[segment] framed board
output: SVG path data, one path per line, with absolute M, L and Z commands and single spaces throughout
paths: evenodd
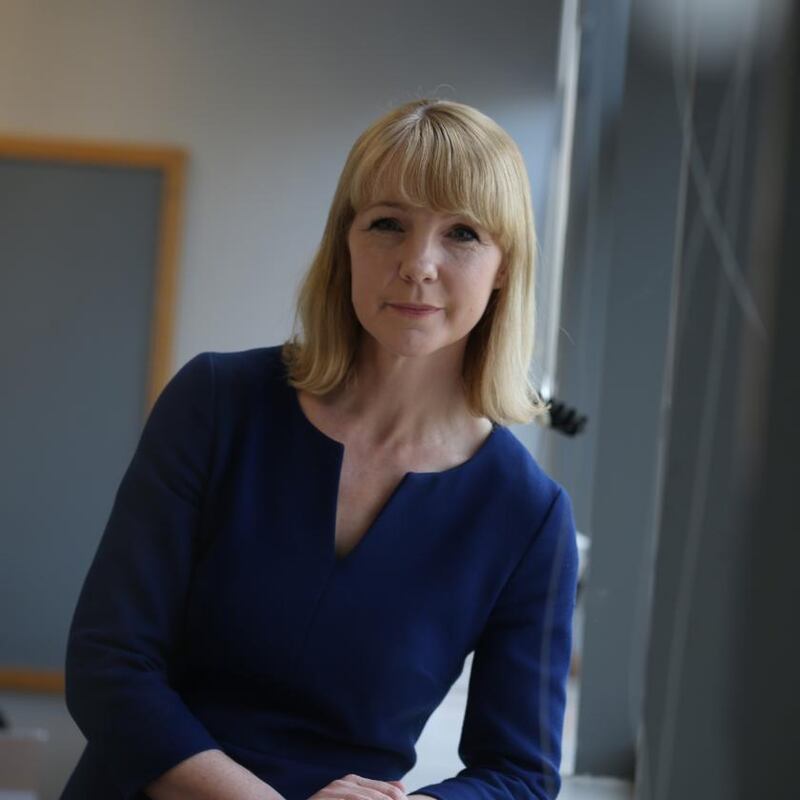
M 0 689 L 62 691 L 66 637 L 77 596 L 108 517 L 118 485 L 131 458 L 150 407 L 170 376 L 186 156 L 180 148 L 0 136 L 0 427 Z

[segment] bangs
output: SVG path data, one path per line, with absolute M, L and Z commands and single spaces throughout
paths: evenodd
M 456 120 L 424 116 L 398 127 L 385 129 L 372 141 L 364 142 L 365 151 L 358 162 L 350 184 L 350 203 L 356 213 L 367 206 L 389 197 L 415 206 L 428 207 L 439 212 L 461 215 L 488 231 L 502 246 L 506 246 L 512 226 L 512 217 L 520 210 L 510 208 L 516 176 L 512 161 L 497 149 L 497 145 L 467 129 Z

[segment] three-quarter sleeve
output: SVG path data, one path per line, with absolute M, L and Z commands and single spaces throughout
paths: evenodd
M 566 686 L 571 652 L 573 615 L 577 581 L 578 555 L 572 507 L 568 495 L 560 486 L 542 523 L 504 587 L 475 648 L 469 684 L 467 705 L 457 753 L 466 767 L 455 776 L 409 793 L 426 795 L 443 800 L 553 800 L 560 789 L 561 740 L 566 702 Z
M 200 510 L 210 467 L 213 444 L 214 379 L 212 354 L 203 352 L 186 363 L 168 383 L 153 406 L 132 459 L 119 486 L 106 527 L 80 593 L 69 634 L 66 659 L 66 702 L 70 713 L 92 747 L 101 753 L 108 773 L 126 799 L 135 796 L 142 788 L 185 758 L 219 746 L 170 685 L 169 672 L 177 644 L 200 526 Z

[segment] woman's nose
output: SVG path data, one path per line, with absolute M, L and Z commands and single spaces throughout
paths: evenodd
M 400 270 L 403 277 L 416 280 L 429 280 L 436 277 L 439 259 L 438 250 L 434 237 L 423 234 L 409 235 L 402 246 Z

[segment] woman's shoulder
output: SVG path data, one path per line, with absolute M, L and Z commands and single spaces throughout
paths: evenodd
M 282 344 L 235 351 L 202 351 L 182 365 L 171 381 L 165 394 L 178 395 L 188 402 L 198 402 L 201 397 L 208 396 L 216 417 L 251 417 L 261 411 L 274 412 L 284 402 L 285 391 L 288 387 L 287 372 L 281 356 Z
M 281 355 L 283 344 L 264 346 L 234 351 L 207 351 L 207 354 L 211 359 L 215 372 L 221 372 L 232 377 L 262 377 L 266 374 L 275 374 L 284 367 Z
M 537 519 L 548 510 L 559 495 L 565 492 L 563 486 L 546 472 L 532 452 L 511 429 L 505 426 L 498 426 L 494 434 L 497 438 L 497 444 L 488 463 L 487 476 L 499 501 L 510 513 L 523 519 Z
M 209 359 L 217 392 L 224 395 L 250 393 L 256 390 L 262 391 L 267 388 L 276 389 L 285 383 L 286 369 L 281 356 L 283 344 L 232 351 L 207 351 L 201 354 Z

